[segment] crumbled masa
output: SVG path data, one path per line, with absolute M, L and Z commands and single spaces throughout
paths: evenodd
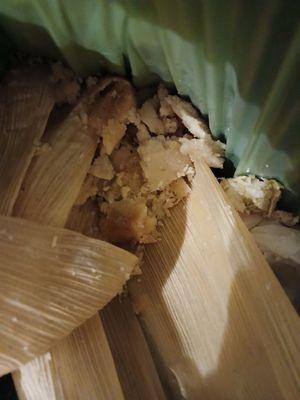
M 248 176 L 239 176 L 234 178 L 222 179 L 220 183 L 222 187 L 229 199 L 232 205 L 241 215 L 249 229 L 260 224 L 263 221 L 269 220 L 290 227 L 296 225 L 299 221 L 299 217 L 285 211 L 276 209 L 278 201 L 280 200 L 282 187 L 278 182 L 272 179 L 258 178 L 252 175 Z
M 225 145 L 219 141 L 213 139 L 206 124 L 192 105 L 178 96 L 170 95 L 165 86 L 159 85 L 157 92 L 151 99 L 146 99 L 139 109 L 137 105 L 136 94 L 130 83 L 122 78 L 106 78 L 102 81 L 89 77 L 86 83 L 88 90 L 98 90 L 97 99 L 92 111 L 84 109 L 78 117 L 87 119 L 87 128 L 98 136 L 99 144 L 94 159 L 78 196 L 76 204 L 83 204 L 90 199 L 97 203 L 99 208 L 99 234 L 101 238 L 120 245 L 138 254 L 141 266 L 144 244 L 153 243 L 159 240 L 158 228 L 166 217 L 170 217 L 170 210 L 190 193 L 190 184 L 195 173 L 195 165 L 200 158 L 213 168 L 223 168 Z M 232 204 L 241 215 L 261 249 L 269 260 L 276 260 L 276 264 L 281 263 L 295 263 L 296 257 L 294 241 L 299 239 L 299 234 L 295 235 L 295 229 L 287 228 L 296 224 L 299 219 L 290 213 L 276 209 L 277 203 L 281 195 L 281 185 L 274 180 L 260 179 L 253 176 L 241 176 L 233 178 L 221 180 L 221 185 L 228 196 Z M 275 239 L 281 241 L 283 233 L 274 224 L 285 226 L 284 236 L 288 242 L 293 237 L 292 245 L 286 247 L 287 251 L 272 253 L 277 246 L 270 246 Z M 99 82 L 102 87 L 103 94 L 99 93 Z M 262 227 L 264 235 L 257 228 Z M 140 273 L 139 266 L 134 273 Z
M 222 142 L 213 139 L 207 125 L 192 104 L 176 95 L 171 95 L 166 87 L 159 84 L 156 95 L 145 100 L 138 109 L 136 94 L 132 86 L 127 80 L 117 77 L 110 77 L 100 80 L 96 77 L 88 77 L 85 82 L 86 88 L 86 99 L 82 106 L 76 106 L 75 117 L 82 120 L 84 128 L 92 135 L 98 137 L 99 144 L 93 161 L 76 201 L 76 205 L 81 205 L 91 202 L 100 209 L 96 225 L 92 224 L 92 236 L 97 230 L 97 237 L 120 245 L 136 254 L 140 260 L 133 274 L 139 274 L 142 261 L 144 244 L 153 243 L 159 240 L 158 228 L 169 215 L 172 208 L 189 195 L 191 182 L 195 173 L 195 165 L 200 159 L 213 168 L 223 168 L 225 146 Z M 241 176 L 220 181 L 233 206 L 238 211 L 275 272 L 279 270 L 284 279 L 285 288 L 288 292 L 291 286 L 291 279 L 286 276 L 286 268 L 298 269 L 300 261 L 300 239 L 299 230 L 290 228 L 298 223 L 299 219 L 288 212 L 276 209 L 277 203 L 281 195 L 281 186 L 277 181 L 247 176 Z M 80 93 L 80 81 L 71 70 L 56 62 L 52 67 L 51 81 L 54 86 L 57 104 L 74 104 Z M 35 155 L 52 150 L 47 143 L 37 143 Z
M 147 142 L 140 145 L 137 150 L 140 157 L 140 163 L 145 178 L 148 183 L 148 186 L 151 192 L 158 190 L 163 190 L 165 187 L 178 178 L 185 176 L 188 170 L 191 166 L 191 160 L 188 154 L 184 154 L 180 151 L 181 145 L 179 141 L 171 138 L 166 139 L 165 137 L 152 137 Z
M 111 180 L 114 176 L 114 169 L 112 164 L 107 154 L 102 154 L 94 160 L 89 170 L 89 174 L 93 175 L 94 177 L 106 180 Z
M 270 216 L 274 210 L 281 195 L 281 185 L 276 181 L 272 179 L 257 178 L 252 175 L 248 176 L 239 176 L 234 178 L 224 179 L 221 180 L 221 186 L 228 196 L 235 209 L 242 214 L 261 213 L 266 216 Z
M 141 107 L 137 108 L 136 94 L 130 83 L 123 78 L 105 78 L 102 84 L 104 94 L 97 97 L 97 104 L 89 114 L 89 128 L 98 134 L 99 145 L 94 159 L 78 197 L 76 204 L 83 204 L 90 198 L 97 199 L 100 212 L 100 231 L 103 238 L 111 242 L 138 249 L 142 255 L 141 246 L 146 243 L 153 243 L 159 240 L 158 226 L 170 215 L 170 210 L 190 193 L 190 184 L 196 171 L 194 165 L 201 158 L 212 168 L 223 168 L 225 145 L 211 136 L 208 127 L 191 104 L 177 96 L 171 95 L 164 86 L 159 85 L 157 92 L 152 98 L 145 100 Z M 268 221 L 274 221 L 282 225 L 291 226 L 298 222 L 298 218 L 284 211 L 275 209 L 281 194 L 281 186 L 278 182 L 253 176 L 241 176 L 221 180 L 221 185 L 228 196 L 232 204 L 241 215 L 250 230 Z M 98 78 L 88 78 L 86 85 L 91 90 L 98 85 Z
M 170 210 L 190 193 L 189 182 L 195 173 L 194 161 L 200 157 L 211 166 L 219 168 L 223 166 L 225 146 L 221 142 L 213 140 L 206 125 L 194 107 L 177 96 L 170 96 L 168 90 L 160 84 L 155 95 L 137 108 L 136 95 L 130 83 L 122 78 L 107 78 L 104 95 L 97 98 L 97 106 L 93 115 L 94 128 L 98 130 L 99 144 L 96 155 L 77 199 L 77 204 L 82 204 L 93 196 L 99 203 L 101 233 L 108 241 L 120 244 L 135 244 L 136 249 L 140 244 L 156 242 L 160 238 L 157 228 L 165 217 L 169 216 Z M 87 86 L 91 88 L 97 84 L 97 78 L 88 78 Z
M 276 209 L 277 204 L 281 196 L 281 185 L 273 179 L 256 178 L 255 176 L 241 176 L 233 178 L 221 180 L 221 184 L 232 205 L 240 214 L 252 234 L 258 245 L 272 266 L 274 261 L 288 262 L 294 264 L 300 264 L 300 234 L 299 230 L 291 228 L 299 222 L 299 218 L 288 212 Z

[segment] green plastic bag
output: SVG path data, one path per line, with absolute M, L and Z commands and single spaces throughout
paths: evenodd
M 110 72 L 130 76 L 136 85 L 152 84 L 160 79 L 175 85 L 180 94 L 188 96 L 203 114 L 208 114 L 210 127 L 216 137 L 226 136 L 227 156 L 236 168 L 235 175 L 250 174 L 278 179 L 285 186 L 284 207 L 299 211 L 300 185 L 299 162 L 300 144 L 299 132 L 300 124 L 300 87 L 298 73 L 300 66 L 300 2 L 291 0 L 127 0 L 1 0 L 0 5 L 0 27 L 10 41 L 10 48 L 4 36 L 0 36 L 1 68 L 4 64 L 11 49 L 17 48 L 34 54 L 57 58 L 66 62 L 77 72 L 83 75 L 95 72 Z

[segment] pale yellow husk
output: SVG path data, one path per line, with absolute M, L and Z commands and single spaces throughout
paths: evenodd
M 43 133 L 49 116 L 54 104 L 54 95 L 47 79 L 47 71 L 41 68 L 37 68 L 30 70 L 25 68 L 12 71 L 4 78 L 0 88 L 0 189 L 1 196 L 0 203 L 0 214 L 8 215 L 11 214 L 13 206 L 19 192 L 23 180 L 32 158 L 39 144 L 39 141 Z
M 58 344 L 61 354 L 59 359 L 55 351 L 52 356 L 48 353 L 28 363 L 13 375 L 19 396 L 23 399 L 32 400 L 40 399 L 40 393 L 47 393 L 47 399 L 81 399 L 81 391 L 86 389 L 91 399 L 105 398 L 115 400 L 124 399 L 108 343 L 98 316 L 97 315 L 89 320 L 88 327 L 84 326 L 74 330 L 71 336 Z M 75 152 L 78 156 L 72 158 L 73 162 L 57 164 L 56 172 L 52 176 L 50 155 L 41 159 L 39 169 L 34 163 L 31 167 L 27 189 L 28 193 L 19 201 L 17 211 L 21 215 L 26 214 L 27 218 L 47 223 L 52 225 L 63 226 L 65 223 L 91 161 L 90 154 L 94 153 L 97 143 L 94 137 L 101 132 L 102 121 L 98 121 L 96 109 L 93 117 L 93 107 L 91 107 L 88 132 L 92 134 L 93 152 L 90 148 L 90 140 L 86 130 L 81 131 L 68 129 L 68 125 L 56 128 L 59 132 L 52 131 L 48 136 L 53 137 L 51 144 L 52 159 L 66 156 L 65 150 L 71 157 Z M 72 229 L 84 231 L 84 226 L 91 226 L 92 210 L 81 209 L 70 215 L 68 226 Z M 117 78 L 103 80 L 92 87 L 90 94 L 86 96 L 89 106 L 97 102 L 93 100 L 93 94 L 98 94 L 113 81 L 121 81 Z M 73 348 L 67 345 L 73 342 L 82 343 L 82 340 L 86 341 L 81 353 L 74 353 Z M 98 364 L 93 362 L 88 370 L 83 361 L 86 357 L 91 360 L 97 351 Z M 78 368 L 77 381 L 78 385 L 71 384 L 71 378 L 74 373 L 74 365 Z M 49 201 L 44 185 L 45 181 L 51 182 L 48 189 L 53 201 Z M 75 141 L 70 149 L 65 149 L 68 145 L 68 137 L 70 142 Z M 83 117 L 82 126 L 85 122 L 84 113 L 79 112 L 79 116 Z M 62 211 L 55 204 L 65 204 Z M 52 369 L 55 362 L 57 372 Z M 93 236 L 88 228 L 87 234 Z M 40 173 L 40 169 L 44 170 L 44 175 Z M 78 173 L 82 179 L 79 183 Z M 98 107 L 105 102 L 104 98 Z M 82 335 L 86 335 L 86 340 L 83 339 Z M 61 191 L 55 188 L 64 188 Z M 55 196 L 51 194 L 54 189 Z M 77 118 L 75 122 L 80 123 Z M 61 374 L 62 369 L 65 373 Z M 55 178 L 51 180 L 51 176 Z
M 135 256 L 108 243 L 90 238 L 66 229 L 51 228 L 43 226 L 21 219 L 1 216 L 0 221 L 0 277 L 1 285 L 0 316 L 1 320 L 0 343 L 0 374 L 12 371 L 32 358 L 48 350 L 53 343 L 69 333 L 77 326 L 99 309 L 100 309 L 120 291 L 128 278 L 137 261 Z
M 143 274 L 129 283 L 129 293 L 148 337 L 154 354 L 158 355 L 160 375 L 172 398 L 202 399 L 245 399 L 250 397 L 254 399 L 270 398 L 297 399 L 299 394 L 298 378 L 300 367 L 299 342 L 300 319 L 239 216 L 228 203 L 219 184 L 206 165 L 198 164 L 193 188 L 184 208 L 180 206 L 172 211 L 172 216 L 163 227 L 161 241 L 154 245 L 146 246 Z

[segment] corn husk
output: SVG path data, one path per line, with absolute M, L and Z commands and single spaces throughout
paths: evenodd
M 11 371 L 38 355 L 48 350 L 54 342 L 68 334 L 77 326 L 101 308 L 121 290 L 137 261 L 135 256 L 106 242 L 95 240 L 69 230 L 45 227 L 20 219 L 8 217 L 0 217 L 0 254 L 2 254 L 0 264 L 1 295 L 0 308 L 1 327 L 0 338 L 0 373 L 3 374 Z
M 24 68 L 18 70 L 12 71 L 7 75 L 1 85 L 0 92 L 0 190 L 1 197 L 0 206 L 0 214 L 10 215 L 28 167 L 38 145 L 45 128 L 50 113 L 54 104 L 54 96 L 47 79 L 47 71 L 37 68 L 30 70 Z
M 154 354 L 158 355 L 157 360 L 160 376 L 168 390 L 171 398 L 206 399 L 247 399 L 299 399 L 298 377 L 300 368 L 299 341 L 299 319 L 287 297 L 239 216 L 229 205 L 217 181 L 207 166 L 199 164 L 191 193 L 184 208 L 179 205 L 172 213 L 172 218 L 166 220 L 161 242 L 145 248 L 145 262 L 140 280 L 129 283 L 129 290 L 135 309 L 139 313 L 141 322 Z
M 89 394 L 89 399 L 109 398 L 123 398 L 117 394 L 117 388 L 120 387 L 113 362 L 109 362 L 111 356 L 105 335 L 101 335 L 101 329 L 87 329 L 83 326 L 73 331 L 71 336 L 60 343 L 60 348 L 58 352 L 53 351 L 29 363 L 21 368 L 20 372 L 13 375 L 20 396 L 25 393 L 25 399 L 37 399 L 46 387 L 49 398 L 61 399 L 61 394 L 57 387 L 62 388 L 65 398 L 81 398 L 82 391 Z M 95 232 L 97 213 L 90 202 L 82 207 L 75 207 L 70 214 L 68 221 L 68 227 L 72 229 L 82 231 L 91 236 L 98 236 L 98 232 Z M 152 389 L 149 393 L 159 393 L 159 385 L 157 375 L 153 367 L 147 373 L 147 388 L 155 384 L 156 388 Z M 146 347 L 142 333 L 140 333 L 139 341 L 143 344 L 139 348 L 141 361 L 146 353 L 145 360 L 151 365 L 150 354 Z M 90 347 L 83 347 L 81 357 L 79 352 L 75 352 L 71 344 L 82 342 L 82 340 L 86 343 L 90 343 Z M 88 370 L 82 359 L 105 360 L 102 366 L 92 362 Z M 38 214 L 31 217 L 50 221 L 47 214 L 52 211 L 47 208 L 42 215 Z M 75 369 L 79 376 L 84 376 L 84 380 L 76 379 L 81 382 L 80 386 L 74 385 L 74 376 L 71 380 Z M 104 378 L 110 388 L 111 397 L 105 391 L 105 385 L 98 385 Z M 65 372 L 58 374 L 52 369 L 55 364 L 59 370 Z M 100 320 L 95 317 L 93 323 L 102 326 Z M 140 372 L 136 367 L 135 374 L 137 379 Z M 60 212 L 56 207 L 54 213 Z M 60 223 L 65 219 L 60 217 Z M 146 374 L 145 368 L 142 373 Z M 142 354 L 141 349 L 145 349 Z M 78 335 L 81 337 L 79 342 Z M 123 360 L 126 365 L 127 361 Z
M 103 327 L 98 314 L 95 315 L 75 330 L 67 337 L 60 342 L 52 349 L 51 354 L 54 366 L 66 399 L 78 400 L 82 399 L 97 400 L 97 399 L 120 400 L 124 398 L 107 340 Z
M 76 198 L 89 167 L 95 151 L 97 143 L 95 138 L 88 135 L 85 120 L 75 113 L 71 113 L 68 117 L 51 132 L 49 142 L 51 150 L 40 155 L 30 167 L 23 184 L 23 190 L 18 197 L 13 214 L 48 225 L 57 226 L 64 226 L 69 212 Z
M 66 225 L 67 228 L 74 231 L 79 232 L 87 236 L 98 239 L 102 239 L 100 235 L 100 213 L 98 204 L 96 199 L 90 199 L 83 205 L 76 206 L 78 205 L 73 206 L 69 214 Z
M 119 79 L 115 78 L 107 78 L 97 84 L 89 91 L 83 95 L 76 106 L 62 122 L 54 125 L 46 134 L 51 150 L 40 154 L 30 167 L 23 184 L 23 190 L 18 197 L 13 214 L 48 225 L 57 226 L 64 226 L 69 212 L 77 197 L 83 181 L 90 167 L 97 145 L 97 136 L 101 135 L 102 123 L 98 113 L 103 112 L 103 105 L 107 96 L 110 97 L 110 93 L 102 95 L 103 90 Z
M 115 363 L 122 388 L 126 399 L 135 400 L 141 399 L 146 400 L 162 400 L 166 399 L 159 377 L 146 341 L 136 316 L 135 317 L 129 297 L 121 299 L 116 298 L 101 310 L 100 314 Z
M 125 398 L 130 400 L 139 399 L 165 399 L 164 393 L 147 344 L 140 326 L 128 298 L 123 298 L 121 302 L 117 297 L 99 312 L 106 334 L 112 353 L 119 379 Z M 103 367 L 96 363 L 89 365 L 89 375 L 86 374 L 86 367 L 83 361 L 91 357 L 89 349 L 83 348 L 80 355 L 69 346 L 63 352 L 61 348 L 61 355 L 58 362 L 56 353 L 51 352 L 54 363 L 60 363 L 62 369 L 72 371 L 76 369 L 79 376 L 85 376 L 85 383 L 80 383 L 85 392 L 94 393 L 97 382 L 103 379 Z M 72 229 L 94 237 L 99 237 L 98 206 L 90 199 L 84 206 L 73 207 L 68 219 L 67 226 Z M 85 324 L 76 330 L 66 339 L 62 342 L 75 342 L 77 334 L 80 329 L 81 340 L 85 343 L 92 343 L 96 340 L 94 332 L 84 328 Z M 65 392 L 73 389 L 72 381 L 65 379 L 61 375 L 60 380 Z M 93 346 L 93 359 L 102 360 L 102 346 Z M 95 399 L 104 398 L 104 394 L 99 392 Z M 80 397 L 80 387 L 76 395 Z M 67 360 L 72 360 L 72 363 L 67 363 Z
M 37 400 L 44 398 L 52 400 L 73 399 L 82 399 L 83 391 L 90 400 L 105 399 L 122 400 L 123 396 L 115 365 L 98 312 L 81 326 L 77 328 L 67 337 L 58 343 L 46 354 L 31 361 L 14 373 L 13 376 L 20 400 Z M 67 223 L 68 228 L 82 232 L 92 236 L 97 236 L 96 227 L 98 223 L 97 218 L 97 204 L 91 200 L 84 205 L 72 207 Z
M 32 400 L 38 399 L 46 386 L 49 398 L 59 400 L 63 398 L 70 399 L 81 399 L 84 393 L 86 397 L 92 400 L 102 399 L 121 399 L 120 390 L 121 387 L 126 399 L 164 399 L 163 391 L 146 342 L 136 317 L 127 299 L 121 303 L 116 298 L 112 303 L 108 304 L 104 313 L 99 312 L 104 322 L 105 331 L 103 328 L 101 319 L 96 315 L 60 342 L 46 355 L 29 363 L 20 369 L 20 373 L 14 373 L 14 380 L 17 386 L 18 393 L 21 399 Z M 92 236 L 98 236 L 97 204 L 90 199 L 84 206 L 73 207 L 68 219 L 67 226 L 73 230 L 77 230 Z M 60 389 L 66 397 L 61 397 Z M 88 364 L 85 360 L 92 360 Z M 26 394 L 22 398 L 22 393 Z
M 59 376 L 56 376 L 53 367 L 50 353 L 46 353 L 46 355 L 35 358 L 18 370 L 13 373 L 14 382 L 19 400 L 38 400 L 42 399 L 53 400 L 60 400 L 65 399 L 60 385 Z
M 75 329 L 72 334 L 56 344 L 49 353 L 41 357 L 36 358 L 14 373 L 14 380 L 20 400 L 38 400 L 42 399 L 53 400 L 79 400 L 83 399 L 96 400 L 100 399 L 115 400 L 124 400 L 114 363 L 99 315 L 95 314 L 92 318 L 88 319 L 83 325 Z
M 89 399 L 115 399 L 124 398 L 116 395 L 121 386 L 126 399 L 152 398 L 163 399 L 163 391 L 146 342 L 136 317 L 127 299 L 121 303 L 117 299 L 105 307 L 105 312 L 100 312 L 108 336 L 104 332 L 101 319 L 96 315 L 80 327 L 74 330 L 71 335 L 61 341 L 47 354 L 27 364 L 14 374 L 14 379 L 20 399 L 35 400 L 42 398 L 40 393 L 45 393 L 46 398 L 58 400 L 63 398 L 70 399 L 81 399 L 84 392 Z M 74 230 L 79 230 L 91 236 L 98 236 L 97 225 L 98 225 L 97 204 L 90 199 L 84 206 L 73 207 L 68 219 L 67 226 Z M 92 360 L 87 366 L 86 360 Z M 110 349 L 113 351 L 113 359 Z M 109 346 L 107 339 L 109 335 Z M 106 390 L 110 386 L 110 391 Z M 65 397 L 61 397 L 63 392 Z
M 51 141 L 51 153 L 40 155 L 36 163 L 32 164 L 26 180 L 25 192 L 20 196 L 15 210 L 16 214 L 51 225 L 64 226 L 71 208 L 75 200 L 86 173 L 90 166 L 92 155 L 96 147 L 97 129 L 101 128 L 98 118 L 99 104 L 103 104 L 103 100 L 98 99 L 98 94 L 117 78 L 103 80 L 92 88 L 80 101 L 73 112 L 62 123 L 55 126 L 47 135 Z M 27 399 L 38 399 L 43 387 L 50 388 L 48 392 L 57 395 L 52 386 L 52 382 L 61 382 L 56 376 L 51 376 L 51 369 L 49 369 L 49 358 L 47 354 L 40 357 L 38 361 L 34 361 L 24 366 L 19 373 L 14 374 L 14 380 L 20 394 L 25 393 Z M 97 339 L 103 342 L 99 348 L 103 349 L 103 358 L 108 359 L 112 357 L 108 349 L 106 338 L 101 337 Z M 118 381 L 113 378 L 116 374 L 114 364 L 108 363 L 105 367 L 113 382 L 113 386 L 119 385 Z M 92 383 L 97 389 L 98 393 L 97 398 L 102 398 L 102 388 L 94 381 L 100 377 L 91 376 Z M 72 390 L 70 381 L 62 382 L 60 387 L 64 386 L 64 392 L 68 397 L 68 391 Z M 87 387 L 92 388 L 91 381 L 87 379 L 86 383 Z M 66 157 L 73 162 L 65 163 Z M 76 129 L 83 127 L 83 131 Z M 79 231 L 81 224 L 77 224 Z M 73 153 L 77 154 L 76 158 Z

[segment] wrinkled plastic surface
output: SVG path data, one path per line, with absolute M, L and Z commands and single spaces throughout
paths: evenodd
M 130 75 L 138 86 L 153 83 L 160 78 L 169 83 L 173 83 L 181 94 L 189 96 L 202 113 L 209 115 L 210 128 L 215 136 L 225 135 L 227 142 L 227 155 L 236 167 L 236 174 L 252 173 L 260 176 L 276 178 L 286 186 L 285 205 L 300 210 L 299 200 L 300 190 L 300 131 L 300 85 L 299 81 L 300 59 L 300 2 L 292 0 L 183 0 L 50 0 L 1 0 L 0 5 L 0 26 L 13 43 L 21 49 L 36 54 L 59 58 L 67 62 L 80 74 L 87 74 L 101 70 Z M 2 64 L 6 51 L 1 39 L 0 44 Z

